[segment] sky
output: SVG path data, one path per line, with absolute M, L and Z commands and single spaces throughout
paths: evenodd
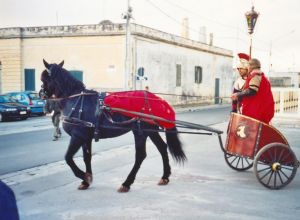
M 252 37 L 252 56 L 261 60 L 263 71 L 267 73 L 271 70 L 276 71 L 300 71 L 300 0 L 130 0 L 130 4 L 133 9 L 133 18 L 131 22 L 146 26 L 177 35 L 181 34 L 182 21 L 186 16 L 189 20 L 189 28 L 190 38 L 194 40 L 199 40 L 199 31 L 201 27 L 206 27 L 207 40 L 209 33 L 213 33 L 214 37 L 213 44 L 219 47 L 232 50 L 235 56 L 233 66 L 234 68 L 237 59 L 236 54 L 241 52 L 249 53 L 250 41 L 245 17 L 245 13 L 250 10 L 253 5 L 259 16 Z M 110 20 L 116 23 L 123 23 L 122 14 L 126 13 L 128 0 L 0 0 L 0 28 L 13 27 L 68 25 L 97 24 L 103 20 Z

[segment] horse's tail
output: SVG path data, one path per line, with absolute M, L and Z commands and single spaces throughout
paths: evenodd
M 178 137 L 177 128 L 175 127 L 171 129 L 167 129 L 166 134 L 167 146 L 168 144 L 169 150 L 173 158 L 176 162 L 181 163 L 183 164 L 187 159 L 187 158 L 183 150 L 182 145 Z

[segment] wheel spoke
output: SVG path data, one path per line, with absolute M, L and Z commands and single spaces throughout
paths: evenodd
M 283 174 L 286 178 L 287 179 L 289 179 L 289 177 L 281 170 L 278 171 Z
M 271 156 L 271 151 L 269 150 L 267 150 L 268 154 L 270 157 L 272 164 L 274 161 L 274 159 L 272 155 Z
M 228 159 L 234 156 L 230 154 L 226 154 L 226 158 Z
M 271 167 L 269 167 L 259 170 L 256 171 L 259 173 L 266 170 L 271 169 Z
M 240 164 L 241 157 L 238 157 L 238 161 L 236 165 L 238 168 L 239 162 Z
M 271 166 L 270 165 L 269 163 L 265 163 L 261 161 L 258 161 L 258 164 L 267 166 Z
M 283 183 L 283 182 L 282 178 L 280 174 L 280 172 L 278 172 L 278 175 L 281 182 L 282 185 Z
M 284 147 L 281 151 L 281 152 L 278 158 L 278 161 L 281 161 L 281 159 L 285 150 Z
M 270 172 L 272 172 L 271 168 L 270 171 L 269 171 L 263 176 L 258 180 L 260 180 L 264 179 Z
M 287 159 L 291 152 L 289 150 L 288 154 L 285 155 L 281 161 L 282 162 L 286 161 L 284 160 Z
M 244 158 L 241 158 L 242 168 L 244 168 Z
M 245 160 L 248 164 L 249 165 L 251 165 L 246 157 Z
M 294 164 L 294 160 L 291 161 L 285 162 L 284 161 L 284 166 L 291 166 L 293 167 L 292 163 L 293 164 Z M 289 164 L 290 164 L 291 165 L 289 165 Z
M 274 172 L 274 188 L 276 188 L 276 184 L 277 176 L 277 172 Z
M 268 186 L 274 173 L 274 171 L 271 171 L 271 174 L 267 183 Z
M 233 164 L 234 162 L 238 157 L 236 157 L 229 163 Z
M 291 168 L 286 166 L 282 166 L 281 169 L 283 169 L 293 171 L 294 168 Z

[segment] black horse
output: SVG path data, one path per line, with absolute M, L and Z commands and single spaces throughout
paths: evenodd
M 109 114 L 110 117 L 99 117 L 95 114 L 99 101 L 99 94 L 95 91 L 85 89 L 85 85 L 80 81 L 73 77 L 66 69 L 62 68 L 64 61 L 59 64 L 48 64 L 44 59 L 43 61 L 46 69 L 41 74 L 42 87 L 40 92 L 46 98 L 55 97 L 60 103 L 62 109 L 63 125 L 64 129 L 71 137 L 65 157 L 66 162 L 72 170 L 75 176 L 82 180 L 81 184 L 77 189 L 87 189 L 90 185 L 92 181 L 91 155 L 91 147 L 94 136 L 95 128 L 95 124 L 99 124 L 99 139 L 118 137 L 132 130 L 134 136 L 136 153 L 134 166 L 126 179 L 118 190 L 120 192 L 128 192 L 131 185 L 134 181 L 139 168 L 146 156 L 146 140 L 149 136 L 151 141 L 155 144 L 162 157 L 163 163 L 163 175 L 158 184 L 163 185 L 168 184 L 171 171 L 167 149 L 167 145 L 171 154 L 176 162 L 182 163 L 187 160 L 176 132 L 166 133 L 167 144 L 163 141 L 158 132 L 149 130 L 157 130 L 159 126 L 141 121 L 129 120 L 132 118 L 117 113 Z M 85 172 L 79 169 L 74 162 L 73 157 L 81 146 L 83 152 L 83 156 L 86 168 Z M 115 121 L 121 122 L 117 126 Z M 121 123 L 126 121 L 131 123 Z M 124 129 L 115 129 L 120 127 Z

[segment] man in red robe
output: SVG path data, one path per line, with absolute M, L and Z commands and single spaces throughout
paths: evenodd
M 265 77 L 264 73 L 260 69 L 261 65 L 259 60 L 255 59 L 251 59 L 249 62 L 249 72 L 242 91 L 233 94 L 232 97 L 233 100 L 241 100 L 241 110 L 242 114 L 256 119 L 265 123 L 269 124 L 274 115 L 274 101 L 269 80 Z

